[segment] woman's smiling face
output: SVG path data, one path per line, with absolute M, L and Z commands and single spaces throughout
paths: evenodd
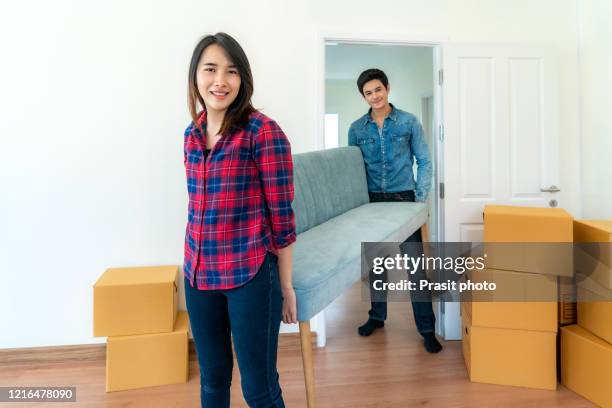
M 236 98 L 240 88 L 241 78 L 237 68 L 227 55 L 223 48 L 217 44 L 212 44 L 204 50 L 198 64 L 196 77 L 197 87 L 208 112 L 215 111 L 219 113 L 224 113 Z

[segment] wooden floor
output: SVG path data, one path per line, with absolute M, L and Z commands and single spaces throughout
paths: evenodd
M 359 287 L 355 286 L 329 308 L 326 316 L 328 324 L 327 346 L 314 352 L 317 389 L 317 406 L 333 408 L 380 407 L 388 408 L 421 406 L 432 407 L 538 407 L 593 407 L 591 403 L 560 385 L 557 392 L 472 383 L 467 378 L 462 356 L 460 342 L 443 342 L 444 350 L 436 356 L 426 353 L 414 325 L 410 303 L 389 303 L 389 318 L 385 327 L 368 338 L 359 337 L 355 330 L 367 317 L 368 303 L 362 301 Z M 199 407 L 199 375 L 196 359 L 192 359 L 189 383 L 105 394 L 105 361 L 35 365 L 17 365 L 0 367 L 0 386 L 77 386 L 77 403 L 38 403 L 30 405 L 26 403 L 0 404 L 1 407 L 52 406 L 64 407 L 74 406 L 101 407 Z M 293 342 L 286 342 L 279 350 L 279 370 L 286 407 L 306 407 L 298 338 Z M 239 375 L 236 367 L 232 389 L 232 407 L 246 407 L 241 394 Z

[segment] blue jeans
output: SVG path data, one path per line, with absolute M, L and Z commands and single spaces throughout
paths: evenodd
M 431 301 L 431 292 L 423 291 L 411 292 L 412 307 L 416 325 L 420 334 L 431 333 L 435 331 L 435 318 Z M 370 202 L 392 202 L 390 201 L 415 202 L 414 190 L 412 190 L 395 193 L 378 193 L 370 192 Z M 420 228 L 400 245 L 401 253 L 418 258 L 422 252 L 422 243 Z M 371 319 L 382 321 L 386 320 L 387 314 L 387 301 L 372 301 L 369 313 Z M 413 274 L 409 274 L 409 279 L 416 282 L 427 278 L 424 270 L 420 268 Z M 386 281 L 386 272 L 377 278 Z M 372 285 L 372 274 L 370 274 L 370 285 Z
M 277 369 L 277 353 L 278 337 L 282 313 L 282 300 L 277 259 L 275 255 L 268 253 L 256 276 L 243 286 L 228 290 L 199 290 L 191 286 L 189 281 L 185 278 L 186 303 L 200 368 L 201 400 L 202 407 L 211 408 L 223 408 L 230 407 L 230 391 L 233 364 L 232 337 L 240 372 L 243 395 L 249 407 L 284 407 Z

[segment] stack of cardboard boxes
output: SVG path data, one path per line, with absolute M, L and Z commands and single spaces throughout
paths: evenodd
M 561 329 L 561 381 L 568 388 L 603 407 L 612 407 L 612 270 L 611 266 L 612 254 L 612 221 L 574 221 L 574 236 L 576 243 L 576 275 L 578 299 L 578 325 L 566 326 Z M 581 245 L 579 243 L 593 243 Z
M 188 382 L 188 318 L 185 312 L 177 312 L 178 296 L 178 267 L 174 266 L 130 268 L 109 268 L 94 285 L 94 336 L 107 336 L 106 367 L 106 392 L 162 385 Z
M 560 250 L 552 245 L 523 245 L 523 243 L 572 243 L 572 217 L 562 209 L 552 208 L 534 208 L 503 206 L 486 206 L 484 212 L 485 270 L 472 272 L 468 277 L 473 281 L 495 282 L 498 286 L 495 292 L 473 295 L 470 302 L 462 302 L 463 353 L 471 381 L 554 390 L 557 384 L 556 351 L 558 323 L 558 276 L 573 276 L 571 247 Z

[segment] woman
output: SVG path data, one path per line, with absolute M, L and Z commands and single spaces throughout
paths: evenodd
M 195 47 L 189 69 L 189 107 L 193 121 L 185 132 L 184 153 L 189 201 L 184 267 L 186 302 L 200 367 L 201 379 L 201 404 L 206 407 L 229 407 L 233 359 L 232 338 L 240 371 L 243 395 L 250 407 L 284 407 L 276 366 L 278 334 L 281 319 L 288 324 L 296 322 L 296 300 L 291 279 L 292 246 L 296 238 L 294 216 L 291 205 L 293 198 L 293 165 L 288 139 L 274 121 L 254 109 L 251 103 L 253 84 L 250 66 L 242 47 L 231 37 L 223 32 L 203 38 Z

